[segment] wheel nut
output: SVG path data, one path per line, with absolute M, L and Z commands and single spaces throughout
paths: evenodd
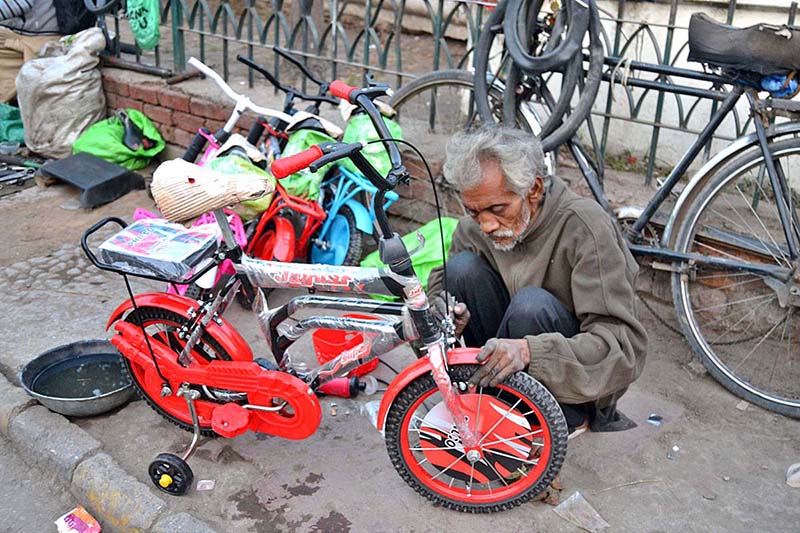
M 481 459 L 480 453 L 478 450 L 469 450 L 466 455 L 467 460 L 471 463 L 474 463 Z

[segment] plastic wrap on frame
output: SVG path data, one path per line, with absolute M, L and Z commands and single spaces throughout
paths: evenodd
M 295 264 L 261 260 L 243 256 L 240 264 L 235 265 L 237 272 L 245 274 L 254 286 L 270 288 L 311 288 L 317 290 L 331 292 L 345 292 L 388 295 L 392 294 L 381 279 L 382 275 L 387 275 L 388 270 L 384 269 L 357 267 L 349 267 L 313 264 Z
M 305 379 L 309 384 L 317 381 L 320 385 L 334 378 L 345 376 L 350 371 L 390 351 L 406 341 L 400 338 L 395 329 L 394 325 L 386 321 L 379 321 L 331 317 L 320 317 L 316 319 L 308 319 L 308 327 L 335 329 L 350 331 L 358 331 L 362 333 L 364 341 L 350 349 L 343 351 L 340 355 L 321 366 L 311 371 Z
M 105 241 L 99 248 L 103 262 L 116 268 L 134 275 L 153 276 L 179 283 L 188 278 L 207 264 L 217 247 L 219 229 L 212 224 L 185 229 L 182 225 L 170 223 L 162 219 L 142 219 L 129 225 Z

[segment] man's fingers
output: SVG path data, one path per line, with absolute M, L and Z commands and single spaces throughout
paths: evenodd
M 513 363 L 504 367 L 498 372 L 492 376 L 488 386 L 494 387 L 498 385 L 504 381 L 518 370 Z
M 467 311 L 467 307 L 465 303 L 456 303 L 454 307 L 454 311 L 455 315 L 462 315 L 466 313 Z
M 482 362 L 486 360 L 494 351 L 496 346 L 496 339 L 489 339 L 479 352 L 476 357 L 477 362 Z
M 490 359 L 487 363 L 479 368 L 470 380 L 470 383 L 476 386 L 486 387 L 493 376 L 498 372 L 497 363 L 494 359 Z

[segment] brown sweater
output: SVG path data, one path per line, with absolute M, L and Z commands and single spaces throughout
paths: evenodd
M 470 250 L 485 259 L 502 277 L 511 297 L 526 286 L 540 287 L 548 291 L 576 315 L 580 323 L 580 333 L 569 339 L 556 332 L 527 337 L 531 353 L 529 373 L 546 385 L 556 398 L 563 403 L 579 403 L 595 401 L 601 409 L 617 399 L 640 374 L 644 365 L 647 347 L 647 336 L 634 311 L 634 285 L 638 266 L 628 250 L 617 228 L 598 204 L 567 189 L 563 181 L 554 177 L 550 190 L 533 225 L 526 231 L 521 242 L 510 252 L 497 251 L 470 217 L 461 218 L 454 233 L 449 255 Z M 429 281 L 429 293 L 435 294 L 442 289 L 442 269 L 432 271 Z

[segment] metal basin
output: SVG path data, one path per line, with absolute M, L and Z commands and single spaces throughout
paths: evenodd
M 133 388 L 129 377 L 122 364 L 121 356 L 114 346 L 107 340 L 87 340 L 60 346 L 41 354 L 25 366 L 20 375 L 21 385 L 28 393 L 52 411 L 68 416 L 92 416 L 107 412 L 122 405 L 131 399 Z

